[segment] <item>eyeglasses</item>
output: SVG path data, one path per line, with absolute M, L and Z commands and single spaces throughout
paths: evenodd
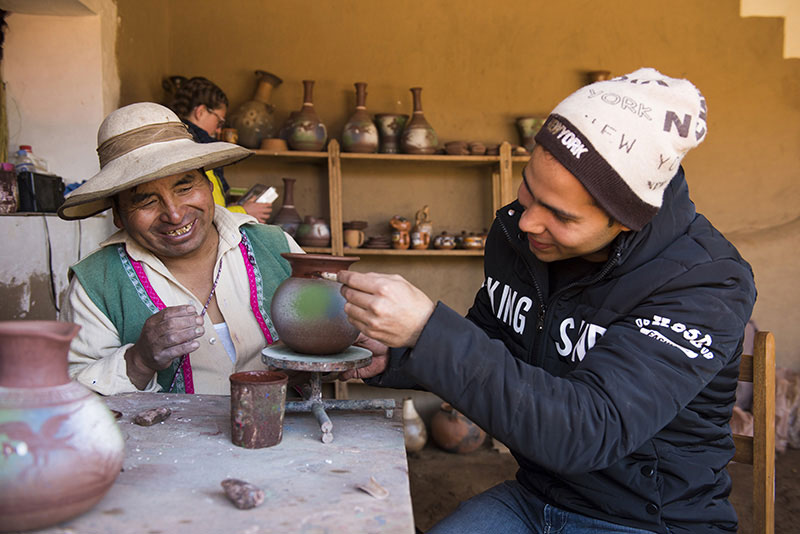
M 207 110 L 216 117 L 218 121 L 218 125 L 217 126 L 218 128 L 222 128 L 224 127 L 226 123 L 226 119 L 222 117 L 216 112 L 212 109 L 210 107 L 206 106 Z

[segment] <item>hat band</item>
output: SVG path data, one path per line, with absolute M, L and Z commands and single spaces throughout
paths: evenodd
M 167 122 L 168 123 L 151 124 L 127 131 L 104 141 L 97 149 L 99 161 L 101 169 L 110 162 L 134 150 L 151 144 L 180 139 L 193 139 L 187 128 L 183 123 Z

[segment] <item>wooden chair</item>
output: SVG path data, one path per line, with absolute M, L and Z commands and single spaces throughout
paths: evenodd
M 760 534 L 774 534 L 775 470 L 775 425 L 776 381 L 774 336 L 768 331 L 757 332 L 754 340 L 753 355 L 742 355 L 739 373 L 739 380 L 753 382 L 753 437 L 734 434 L 735 452 L 734 461 L 753 465 L 753 531 Z

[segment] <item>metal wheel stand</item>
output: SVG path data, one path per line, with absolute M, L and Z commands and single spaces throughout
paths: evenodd
M 373 410 L 384 410 L 387 418 L 392 418 L 395 405 L 394 399 L 339 400 L 322 398 L 322 373 L 339 372 L 364 367 L 372 361 L 371 352 L 363 348 L 352 346 L 340 354 L 319 356 L 299 354 L 280 343 L 262 349 L 262 361 L 267 365 L 277 368 L 305 372 L 309 374 L 309 381 L 301 386 L 304 401 L 286 401 L 286 413 L 312 412 L 320 425 L 322 443 L 329 443 L 333 441 L 333 424 L 325 410 L 350 410 L 354 411 Z

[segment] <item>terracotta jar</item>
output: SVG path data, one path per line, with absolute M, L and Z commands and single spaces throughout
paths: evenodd
M 269 102 L 272 90 L 278 87 L 282 82 L 281 78 L 271 73 L 261 70 L 256 70 L 257 84 L 255 92 L 252 99 L 242 104 L 231 116 L 228 122 L 237 131 L 239 144 L 248 148 L 256 149 L 260 148 L 262 140 L 276 135 L 277 129 L 273 116 L 274 108 Z
M 400 152 L 400 138 L 407 122 L 409 116 L 404 114 L 383 113 L 375 115 L 375 123 L 378 129 L 380 142 L 379 151 L 382 153 L 388 153 L 392 154 Z
M 439 144 L 437 135 L 435 131 L 425 118 L 421 101 L 421 87 L 415 87 L 411 89 L 413 97 L 413 114 L 411 119 L 406 126 L 401 137 L 401 148 L 403 152 L 410 154 L 432 154 L 436 152 Z
M 0 446 L 3 455 L 0 459 L 0 531 L 4 532 L 42 528 L 67 520 L 92 508 L 108 491 L 120 472 L 124 456 L 124 442 L 115 418 L 100 397 L 69 378 L 67 370 L 67 355 L 71 341 L 81 327 L 72 323 L 52 321 L 13 321 L 0 323 Z
M 379 141 L 378 130 L 366 109 L 367 84 L 363 82 L 358 82 L 354 84 L 356 89 L 356 110 L 348 120 L 344 127 L 342 135 L 342 150 L 346 152 L 365 153 L 374 153 L 378 151 Z
M 327 140 L 327 131 L 326 127 L 320 120 L 314 108 L 313 99 L 313 94 L 314 80 L 303 80 L 304 91 L 303 104 L 301 109 L 297 112 L 288 129 L 287 136 L 287 141 L 290 148 L 294 150 L 305 151 L 319 151 L 324 148 Z
M 293 194 L 294 190 L 294 185 L 296 180 L 292 178 L 283 177 L 284 187 L 283 203 L 281 207 L 272 219 L 271 223 L 279 226 L 287 233 L 294 238 L 299 227 L 303 220 L 300 216 L 294 204 Z
M 431 423 L 431 436 L 435 443 L 445 451 L 466 454 L 479 448 L 485 441 L 486 433 L 478 426 L 452 407 L 449 403 L 444 403 L 440 406 L 440 410 L 433 416 Z
M 360 331 L 348 321 L 344 309 L 345 301 L 340 292 L 343 285 L 335 280 L 336 273 L 347 268 L 360 258 L 313 254 L 281 253 L 290 262 L 292 270 L 291 277 L 283 281 L 276 290 L 271 305 L 271 317 L 281 341 L 297 353 L 312 355 L 327 355 L 341 353 L 356 341 Z
M 306 216 L 303 222 L 298 227 L 296 235 L 297 242 L 302 246 L 315 247 L 330 247 L 331 239 L 330 229 L 324 219 L 311 216 Z

